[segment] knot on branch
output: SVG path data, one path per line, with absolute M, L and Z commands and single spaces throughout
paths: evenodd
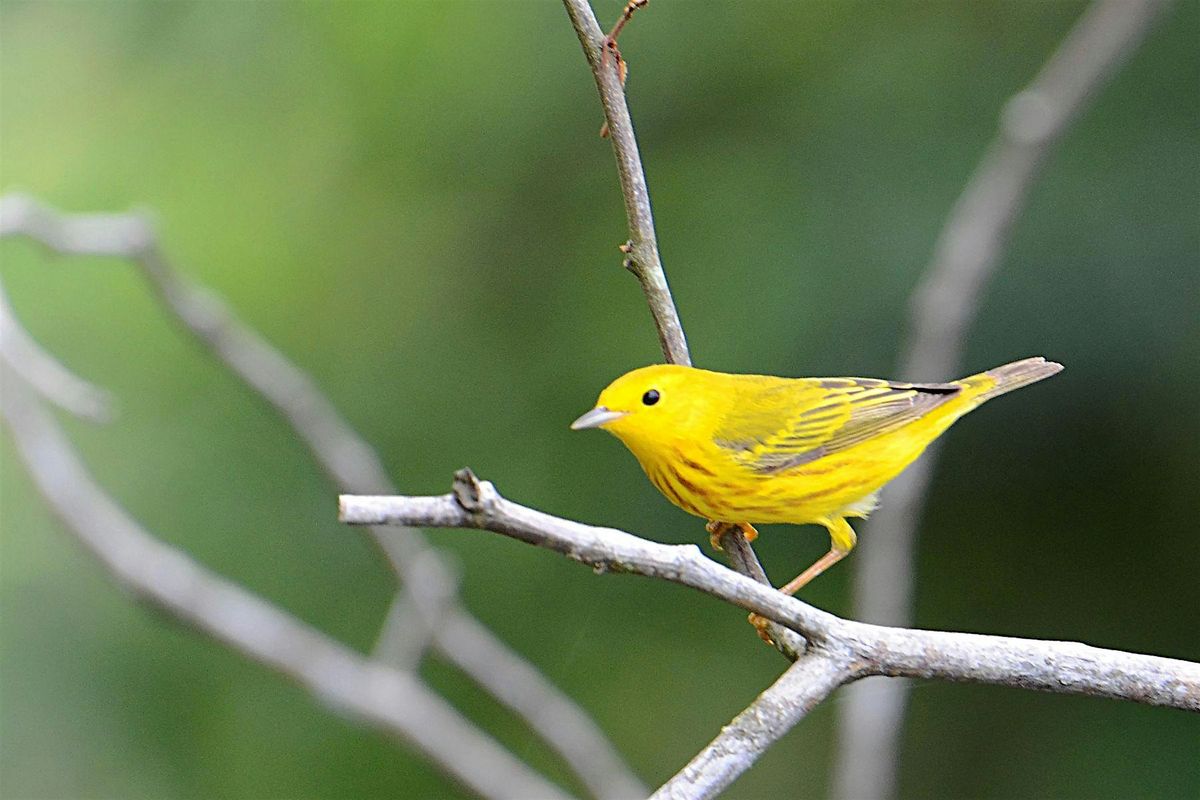
M 464 467 L 454 473 L 452 492 L 455 500 L 463 509 L 472 514 L 483 513 L 486 504 L 484 482 L 479 479 L 469 467 Z
M 633 256 L 634 244 L 632 240 L 628 240 L 617 247 L 625 256 L 622 262 L 622 266 L 626 269 L 636 274 L 636 264 Z

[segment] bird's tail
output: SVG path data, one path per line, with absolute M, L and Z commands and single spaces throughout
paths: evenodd
M 977 404 L 1044 379 L 1060 372 L 1064 368 L 1061 364 L 1046 360 L 1041 357 L 1033 357 L 1003 365 L 963 379 L 961 383 L 972 388 L 977 388 L 978 392 L 973 398 Z

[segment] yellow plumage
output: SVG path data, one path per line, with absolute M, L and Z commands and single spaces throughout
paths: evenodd
M 897 475 L 957 419 L 989 399 L 1059 372 L 1062 365 L 1032 357 L 949 383 L 913 384 L 862 378 L 788 378 L 728 374 L 675 365 L 656 365 L 634 370 L 618 378 L 600 394 L 596 407 L 574 423 L 572 428 L 601 427 L 618 437 L 632 452 L 653 484 L 676 506 L 713 522 L 739 525 L 753 538 L 751 523 L 819 523 L 829 530 L 833 544 L 829 554 L 782 589 L 792 593 L 852 549 L 857 540 L 846 518 L 865 517 L 874 508 L 877 491 Z

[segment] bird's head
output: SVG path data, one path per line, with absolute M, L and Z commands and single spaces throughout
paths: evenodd
M 616 436 L 636 451 L 677 438 L 688 438 L 693 434 L 692 427 L 699 424 L 707 394 L 699 384 L 703 382 L 704 371 L 677 365 L 654 365 L 633 370 L 619 377 L 600 393 L 594 408 L 571 423 L 571 429 L 603 428 Z

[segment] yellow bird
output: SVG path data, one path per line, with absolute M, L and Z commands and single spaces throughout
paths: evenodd
M 791 595 L 846 555 L 856 545 L 856 536 L 846 518 L 865 518 L 876 507 L 878 491 L 913 461 L 958 418 L 992 398 L 1058 373 L 1063 366 L 1039 357 L 1018 361 L 949 383 L 917 384 L 862 378 L 786 378 L 722 373 L 675 365 L 654 365 L 627 372 L 602 391 L 594 408 L 572 423 L 571 429 L 602 428 L 617 436 L 632 452 L 655 487 L 679 508 L 708 520 L 714 548 L 726 525 L 738 525 L 751 540 L 758 535 L 751 523 L 821 524 L 828 529 L 833 545 L 827 554 L 779 590 Z

